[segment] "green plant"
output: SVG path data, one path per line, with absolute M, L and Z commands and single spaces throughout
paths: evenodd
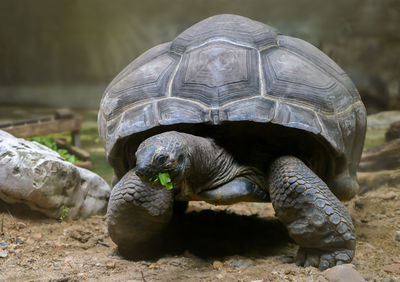
M 55 151 L 61 155 L 64 159 L 72 163 L 74 163 L 80 161 L 76 156 L 69 153 L 66 149 L 62 149 L 58 148 L 57 144 L 52 137 L 33 137 L 33 138 L 29 138 L 28 140 L 37 142 Z
M 165 173 L 160 172 L 159 174 L 152 179 L 149 180 L 155 183 L 159 181 L 163 187 L 164 186 L 167 190 L 172 190 L 173 188 L 173 184 L 171 180 L 170 176 L 168 172 L 163 172 Z
M 61 221 L 62 221 L 67 217 L 70 210 L 70 208 L 64 205 L 63 205 L 61 210 L 61 214 L 58 219 Z

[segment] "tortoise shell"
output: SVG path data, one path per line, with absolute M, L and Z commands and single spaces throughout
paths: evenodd
M 204 20 L 187 29 L 172 41 L 152 48 L 133 61 L 110 83 L 103 96 L 98 117 L 100 133 L 108 159 L 117 177 L 121 178 L 135 163 L 134 153 L 139 143 L 149 136 L 168 130 L 178 130 L 190 132 L 197 125 L 208 125 L 210 132 L 225 124 L 245 122 L 275 126 L 275 131 L 264 129 L 269 138 L 277 140 L 274 144 L 282 142 L 291 147 L 297 136 L 306 135 L 317 141 L 306 147 L 308 138 L 303 140 L 304 151 L 316 151 L 319 147 L 327 157 L 322 158 L 327 163 L 324 174 L 329 174 L 331 178 L 346 170 L 354 178 L 360 158 L 365 136 L 366 120 L 366 111 L 356 88 L 343 70 L 319 49 L 300 39 L 282 35 L 275 29 L 265 24 L 235 15 L 217 15 Z M 279 135 L 280 131 L 296 131 L 294 135 Z M 260 138 L 256 136 L 240 136 L 241 139 Z M 256 128 L 258 134 L 264 134 L 263 128 Z M 268 143 L 267 147 L 274 147 L 273 143 Z

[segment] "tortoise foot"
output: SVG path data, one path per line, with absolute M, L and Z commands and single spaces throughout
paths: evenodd
M 354 250 L 347 249 L 343 249 L 332 251 L 321 250 L 315 249 L 309 249 L 300 247 L 298 251 L 296 259 L 296 263 L 298 266 L 302 266 L 306 267 L 311 266 L 319 268 L 321 271 L 334 266 L 343 264 L 350 263 L 354 255 Z
M 300 160 L 294 157 L 287 156 L 279 158 L 273 162 L 270 174 L 270 188 L 271 198 L 276 214 L 289 231 L 289 234 L 300 247 L 297 257 L 297 261 L 299 265 L 308 266 L 315 266 L 321 269 L 325 269 L 341 263 L 349 263 L 354 256 L 355 244 L 355 231 L 350 216 L 343 205 L 334 195 L 323 181 L 310 169 Z
M 107 215 L 108 230 L 111 238 L 118 246 L 120 253 L 126 256 L 144 256 L 152 249 L 157 249 L 154 244 L 161 241 L 163 232 L 170 222 L 173 212 L 173 193 L 164 189 L 157 189 L 144 184 L 136 174 L 134 170 L 130 170 L 115 186 L 112 190 L 108 206 Z

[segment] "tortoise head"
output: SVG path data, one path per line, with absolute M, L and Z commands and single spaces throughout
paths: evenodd
M 136 173 L 141 179 L 145 183 L 154 185 L 153 180 L 156 179 L 159 173 L 169 173 L 172 183 L 175 184 L 182 180 L 189 165 L 189 161 L 187 149 L 181 135 L 176 132 L 166 132 L 151 137 L 143 141 L 139 146 L 135 154 L 136 158 Z

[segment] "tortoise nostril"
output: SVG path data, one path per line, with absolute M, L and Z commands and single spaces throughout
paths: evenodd
M 143 169 L 137 168 L 136 169 L 136 175 L 140 177 L 141 179 L 144 175 Z
M 136 167 L 136 175 L 140 177 L 141 178 L 146 177 L 146 175 L 148 170 L 147 166 L 141 165 L 142 164 L 137 164 Z

